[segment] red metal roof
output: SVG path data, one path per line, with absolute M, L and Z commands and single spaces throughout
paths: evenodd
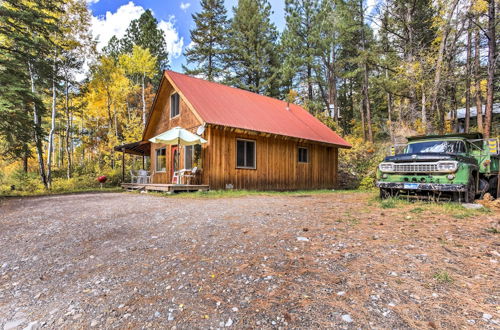
M 288 111 L 286 102 L 240 89 L 208 81 L 167 70 L 165 72 L 187 100 L 206 123 L 275 134 L 332 144 L 342 147 L 352 147 L 346 141 L 303 108 L 291 103 Z

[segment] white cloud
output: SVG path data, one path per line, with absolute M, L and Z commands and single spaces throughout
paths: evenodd
M 145 11 L 143 7 L 135 5 L 131 0 L 129 3 L 118 8 L 116 12 L 112 13 L 108 11 L 105 15 L 100 17 L 92 16 L 91 22 L 92 24 L 92 31 L 94 38 L 98 38 L 97 50 L 101 50 L 108 42 L 115 34 L 117 38 L 123 38 L 127 28 L 132 20 L 139 18 L 144 11 Z
M 92 4 L 98 3 L 100 0 L 86 0 L 87 4 L 91 5 Z
M 191 5 L 191 3 L 187 2 L 188 3 L 181 2 L 180 7 L 181 10 L 186 11 Z
M 92 31 L 94 38 L 98 38 L 97 50 L 101 50 L 115 34 L 117 38 L 122 38 L 125 34 L 127 28 L 132 20 L 139 18 L 145 10 L 142 6 L 136 5 L 131 1 L 129 3 L 118 8 L 116 12 L 114 13 L 108 11 L 105 15 L 99 17 L 93 16 L 91 21 L 92 25 Z M 165 40 L 170 59 L 181 57 L 184 44 L 183 37 L 180 37 L 175 25 L 175 16 L 171 15 L 167 21 L 163 20 L 159 21 L 158 26 L 164 33 Z M 188 3 L 181 3 L 181 9 L 184 5 L 186 9 L 191 5 Z M 86 0 L 89 1 L 100 1 L 98 0 Z
M 174 25 L 175 21 L 175 16 L 170 16 L 168 21 L 161 20 L 157 26 L 164 32 L 165 41 L 167 45 L 167 50 L 169 54 L 170 59 L 177 58 L 181 56 L 184 43 L 183 37 L 179 37 L 179 34 L 177 30 Z

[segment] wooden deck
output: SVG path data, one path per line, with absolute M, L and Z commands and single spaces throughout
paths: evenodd
M 153 184 L 131 183 L 122 183 L 121 186 L 124 189 L 128 190 L 149 191 L 177 192 L 203 191 L 208 191 L 210 186 L 206 185 L 199 185 L 177 184 Z

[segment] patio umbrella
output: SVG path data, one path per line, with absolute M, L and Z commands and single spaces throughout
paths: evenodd
M 151 142 L 170 145 L 179 145 L 187 146 L 207 143 L 207 141 L 199 136 L 188 131 L 180 127 L 175 127 L 148 140 Z
M 188 131 L 180 127 L 175 127 L 148 140 L 153 143 L 158 143 L 172 145 L 182 145 L 187 146 L 199 144 L 207 143 L 207 141 L 199 136 Z

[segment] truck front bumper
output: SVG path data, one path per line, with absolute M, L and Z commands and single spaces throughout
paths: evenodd
M 463 192 L 467 191 L 467 185 L 463 184 L 449 184 L 427 183 L 416 183 L 394 182 L 385 182 L 377 181 L 375 185 L 379 188 L 383 188 L 400 190 L 419 191 L 432 191 L 455 192 Z

